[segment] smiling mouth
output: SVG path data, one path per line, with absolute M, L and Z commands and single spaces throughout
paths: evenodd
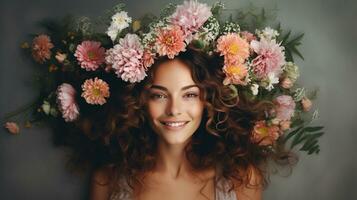
M 189 124 L 189 121 L 185 121 L 173 122 L 169 122 L 161 121 L 161 125 L 162 124 L 166 127 L 170 129 L 178 129 L 184 127 L 188 122 Z

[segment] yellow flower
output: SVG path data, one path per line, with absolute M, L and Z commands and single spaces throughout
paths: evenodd
M 30 47 L 28 43 L 26 42 L 25 42 L 21 44 L 21 48 L 24 49 L 28 49 Z
M 138 31 L 139 30 L 141 26 L 141 22 L 139 20 L 135 20 L 132 24 L 132 28 L 134 32 Z

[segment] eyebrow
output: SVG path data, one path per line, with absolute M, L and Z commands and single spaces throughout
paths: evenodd
M 168 92 L 168 89 L 165 87 L 158 85 L 153 85 L 149 88 L 152 89 L 157 89 L 162 90 Z M 181 88 L 181 91 L 183 91 L 193 87 L 198 87 L 198 85 L 187 85 L 189 86 L 185 86 Z

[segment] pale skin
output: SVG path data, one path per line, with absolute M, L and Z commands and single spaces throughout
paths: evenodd
M 199 97 L 200 90 L 192 79 L 190 70 L 184 63 L 177 59 L 174 59 L 160 64 L 155 72 L 152 86 L 150 89 L 150 97 L 148 101 L 147 108 L 152 128 L 158 135 L 158 146 L 157 153 L 158 159 L 154 170 L 149 174 L 145 180 L 145 186 L 140 188 L 140 192 L 134 192 L 134 200 L 155 200 L 159 199 L 172 200 L 215 200 L 215 169 L 208 169 L 204 171 L 197 172 L 192 169 L 184 154 L 184 149 L 193 134 L 200 124 L 204 107 L 202 102 Z M 108 182 L 110 175 L 110 169 L 106 168 L 96 172 L 93 176 L 93 180 L 90 198 L 92 200 L 105 200 L 109 199 L 110 193 L 110 184 L 101 185 L 97 183 L 104 183 Z M 262 200 L 262 191 L 261 187 L 247 188 L 249 187 L 241 186 L 235 190 L 238 200 Z M 249 181 L 253 184 L 259 183 L 259 179 L 254 173 Z

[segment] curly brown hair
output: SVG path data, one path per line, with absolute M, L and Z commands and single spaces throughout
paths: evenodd
M 243 184 L 250 185 L 250 180 L 253 173 L 262 178 L 259 186 L 265 185 L 268 181 L 267 162 L 273 160 L 282 165 L 291 165 L 293 156 L 290 152 L 285 150 L 283 143 L 277 143 L 276 152 L 265 151 L 258 145 L 251 142 L 250 135 L 255 121 L 264 118 L 264 112 L 271 108 L 272 104 L 268 102 L 258 103 L 252 100 L 241 97 L 232 96 L 232 89 L 222 84 L 224 77 L 222 70 L 223 59 L 214 53 L 210 55 L 193 48 L 189 48 L 175 57 L 187 65 L 191 71 L 193 81 L 197 84 L 201 91 L 201 99 L 204 103 L 205 107 L 201 124 L 194 134 L 185 149 L 187 159 L 194 170 L 200 170 L 220 167 L 221 177 L 231 180 L 230 190 Z M 153 168 L 156 162 L 157 135 L 153 131 L 149 125 L 147 113 L 145 108 L 147 100 L 147 90 L 152 82 L 156 68 L 162 63 L 168 61 L 168 57 L 160 57 L 149 71 L 148 77 L 140 83 L 126 85 L 120 96 L 120 102 L 122 106 L 109 114 L 106 125 L 110 140 L 109 144 L 111 155 L 110 163 L 115 166 L 111 182 L 115 183 L 114 190 L 122 187 L 120 179 L 125 178 L 127 183 L 131 188 L 138 184 L 142 184 L 142 177 Z

